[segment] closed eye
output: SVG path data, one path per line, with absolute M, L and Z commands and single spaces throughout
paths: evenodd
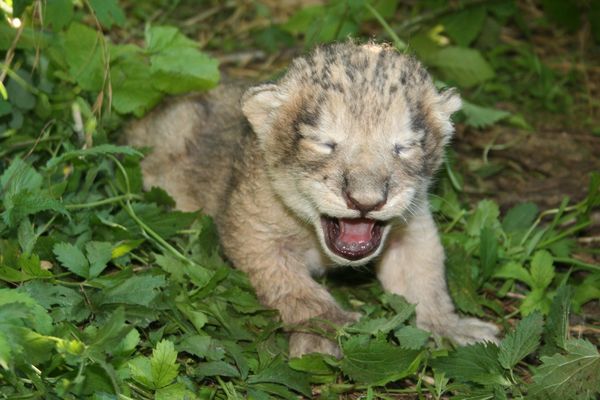
M 330 154 L 337 148 L 337 143 L 332 141 L 322 142 L 315 138 L 305 138 L 304 143 L 310 148 L 320 153 L 326 154 Z
M 394 151 L 395 155 L 399 155 L 405 152 L 408 148 L 407 146 L 398 144 L 395 144 L 394 147 Z

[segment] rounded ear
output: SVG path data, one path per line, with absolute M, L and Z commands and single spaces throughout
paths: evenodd
M 462 106 L 462 102 L 459 94 L 453 87 L 439 92 L 435 109 L 437 110 L 436 117 L 441 125 L 442 140 L 444 145 L 450 140 L 454 132 L 454 128 L 450 118 L 452 114 L 459 110 Z
M 462 101 L 459 94 L 455 88 L 451 88 L 444 90 L 440 93 L 438 103 L 440 111 L 448 118 L 454 113 L 461 109 L 462 105 Z
M 242 111 L 259 137 L 266 135 L 270 129 L 275 112 L 281 105 L 283 101 L 279 92 L 279 87 L 275 84 L 263 84 L 261 85 L 252 87 L 247 90 L 244 94 L 241 101 Z

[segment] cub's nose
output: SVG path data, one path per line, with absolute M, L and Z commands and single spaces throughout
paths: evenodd
M 387 200 L 387 190 L 383 193 L 381 198 L 374 200 L 360 197 L 355 194 L 351 193 L 347 190 L 344 190 L 344 195 L 348 208 L 360 211 L 363 217 L 369 212 L 375 210 L 379 210 L 386 204 Z

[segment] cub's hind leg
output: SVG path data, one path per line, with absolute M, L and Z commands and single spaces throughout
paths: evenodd
M 460 345 L 484 341 L 497 342 L 498 329 L 495 325 L 473 318 L 462 318 L 457 315 L 446 287 L 444 264 L 444 253 L 435 224 L 430 212 L 426 210 L 414 216 L 404 228 L 391 234 L 389 246 L 378 268 L 378 277 L 386 291 L 404 296 L 409 302 L 416 304 L 417 325 L 436 334 L 446 337 Z

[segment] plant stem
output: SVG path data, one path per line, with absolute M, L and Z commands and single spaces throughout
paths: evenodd
M 80 209 L 91 208 L 119 202 L 123 200 L 127 200 L 136 199 L 138 200 L 142 198 L 141 196 L 132 194 L 124 194 L 126 195 L 121 195 L 96 201 L 95 202 L 76 204 L 71 204 L 65 205 L 65 209 Z
M 401 51 L 406 51 L 407 47 L 406 42 L 402 41 L 391 27 L 385 20 L 377 10 L 369 4 L 365 2 L 365 6 L 370 13 L 375 17 L 393 41 L 396 48 Z

